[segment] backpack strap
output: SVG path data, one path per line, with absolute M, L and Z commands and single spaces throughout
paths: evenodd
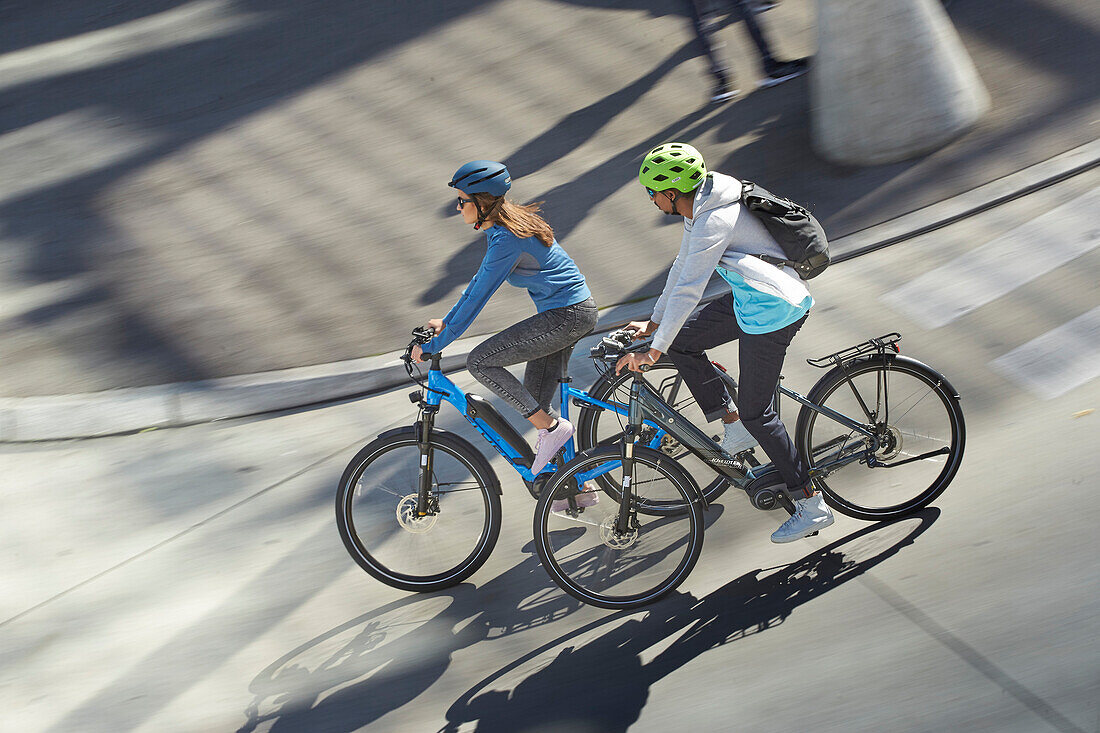
M 783 217 L 791 210 L 783 206 L 781 201 L 774 197 L 765 197 L 753 193 L 757 186 L 752 182 L 747 180 L 741 180 L 742 189 L 740 200 L 750 211 L 762 210 L 769 214 Z M 756 257 L 773 266 L 797 268 L 797 263 L 790 260 L 762 253 L 758 253 Z

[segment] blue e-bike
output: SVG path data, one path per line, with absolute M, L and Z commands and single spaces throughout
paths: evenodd
M 564 374 L 559 383 L 560 416 L 570 420 L 569 405 L 578 406 L 577 433 L 548 466 L 535 475 L 531 470 L 534 454 L 526 439 L 485 399 L 456 386 L 441 370 L 441 353 L 432 354 L 426 382 L 415 372 L 411 357 L 412 346 L 425 343 L 434 335 L 429 328 L 416 329 L 403 357 L 407 373 L 420 387 L 408 396 L 420 409 L 415 423 L 384 432 L 357 453 L 342 475 L 336 499 L 337 522 L 343 543 L 354 560 L 371 576 L 395 588 L 423 592 L 438 590 L 461 583 L 484 564 L 498 540 L 502 517 L 500 481 L 487 459 L 465 437 L 436 427 L 435 419 L 444 401 L 451 404 L 519 475 L 536 500 L 556 469 L 590 447 L 619 444 L 628 413 L 629 374 L 605 373 L 587 392 L 574 388 Z M 655 390 L 681 414 L 704 425 L 702 416 L 672 363 L 661 360 L 649 373 Z M 692 464 L 688 451 L 655 424 L 645 424 L 641 444 Z M 700 484 L 709 500 L 729 487 L 727 479 L 711 474 Z M 735 396 L 737 383 L 722 371 L 728 390 Z M 630 350 L 648 349 L 647 341 L 638 341 Z M 576 496 L 567 499 L 575 509 Z

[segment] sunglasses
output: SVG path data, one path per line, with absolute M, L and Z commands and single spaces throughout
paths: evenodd
M 460 208 L 464 207 L 467 204 L 475 202 L 472 198 L 464 198 L 460 196 L 457 199 L 457 206 Z
M 651 199 L 654 198 L 657 193 L 657 192 L 647 187 L 646 189 L 645 189 L 648 195 Z

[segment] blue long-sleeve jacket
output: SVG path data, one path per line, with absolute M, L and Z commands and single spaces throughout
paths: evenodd
M 584 278 L 574 262 L 556 241 L 549 248 L 534 237 L 519 238 L 500 224 L 486 230 L 487 251 L 478 271 L 463 292 L 459 300 L 444 318 L 444 330 L 422 347 L 425 353 L 434 353 L 443 349 L 463 334 L 503 282 L 527 289 L 538 312 L 580 303 L 591 296 Z

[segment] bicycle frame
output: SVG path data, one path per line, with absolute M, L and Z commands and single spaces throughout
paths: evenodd
M 524 481 L 533 482 L 537 476 L 531 472 L 531 461 L 524 453 L 529 452 L 526 443 L 510 425 L 506 427 L 498 422 L 499 414 L 493 408 L 484 413 L 484 406 L 476 406 L 471 411 L 471 396 L 456 385 L 441 370 L 438 357 L 433 358 L 427 381 L 427 389 L 423 399 L 419 424 L 429 426 L 427 430 L 421 430 L 426 439 L 430 433 L 430 427 L 434 422 L 434 415 L 444 401 L 450 403 L 477 431 L 517 472 Z M 570 386 L 571 378 L 563 377 L 559 381 L 560 416 L 568 421 L 570 404 L 572 400 L 627 416 L 629 407 L 617 403 L 601 401 L 591 397 L 588 393 Z M 575 441 L 571 439 L 565 446 L 564 457 L 567 463 L 576 455 Z M 557 467 L 551 463 L 537 475 L 552 473 Z
M 658 429 L 658 437 L 652 442 L 659 442 L 661 435 L 666 434 L 672 437 L 718 472 L 743 489 L 746 482 L 744 466 L 696 426 L 681 415 L 658 394 L 640 373 L 635 373 L 631 388 L 629 404 L 627 410 L 628 424 L 625 435 L 624 448 L 624 461 L 631 461 L 635 443 L 643 425 L 647 424 Z M 618 467 L 618 463 L 610 462 L 576 477 L 579 482 L 591 480 Z M 629 485 L 631 471 L 624 470 L 624 484 Z M 622 409 L 615 409 L 619 414 L 623 414 Z
M 657 393 L 641 374 L 636 373 L 632 383 L 628 413 L 627 444 L 632 447 L 624 451 L 624 460 L 630 460 L 633 450 L 632 445 L 639 433 L 641 425 L 648 424 L 658 428 L 659 432 L 670 436 L 739 488 L 746 489 L 750 482 L 775 470 L 771 463 L 748 469 L 695 425 L 682 416 Z M 777 394 L 784 395 L 870 439 L 871 446 L 815 468 L 814 474 L 826 473 L 849 463 L 863 459 L 869 452 L 872 456 L 878 443 L 875 434 L 865 426 L 830 408 L 815 404 L 797 392 L 778 385 Z M 576 477 L 579 482 L 591 480 L 618 467 L 619 463 L 610 462 Z M 623 481 L 629 486 L 629 478 Z
M 639 373 L 634 373 L 628 405 L 594 399 L 586 392 L 571 387 L 569 377 L 559 379 L 560 416 L 568 421 L 570 403 L 574 401 L 613 412 L 628 419 L 622 460 L 608 462 L 586 473 L 577 475 L 578 482 L 583 483 L 623 466 L 623 490 L 628 494 L 633 471 L 633 451 L 644 424 L 655 430 L 655 436 L 644 445 L 657 447 L 665 435 L 669 435 L 736 486 L 744 491 L 753 480 L 776 470 L 771 463 L 749 468 L 727 452 L 698 427 L 678 413 Z M 444 401 L 450 403 L 529 485 L 540 476 L 548 477 L 558 468 L 552 462 L 536 475 L 531 472 L 530 449 L 524 439 L 491 407 L 477 396 L 466 393 L 443 373 L 440 366 L 441 355 L 435 354 L 432 359 L 418 423 L 418 442 L 421 452 L 418 511 L 428 513 L 431 509 L 429 497 L 432 457 L 430 450 L 430 437 L 435 415 Z M 815 404 L 800 394 L 779 384 L 776 391 L 869 439 L 871 445 L 814 468 L 812 475 L 825 475 L 841 466 L 873 456 L 878 444 L 877 436 L 865 425 L 829 408 Z M 565 463 L 576 456 L 575 442 L 571 438 L 564 448 Z M 625 528 L 627 502 L 623 502 L 622 524 Z M 705 500 L 700 492 L 699 497 L 706 507 Z

